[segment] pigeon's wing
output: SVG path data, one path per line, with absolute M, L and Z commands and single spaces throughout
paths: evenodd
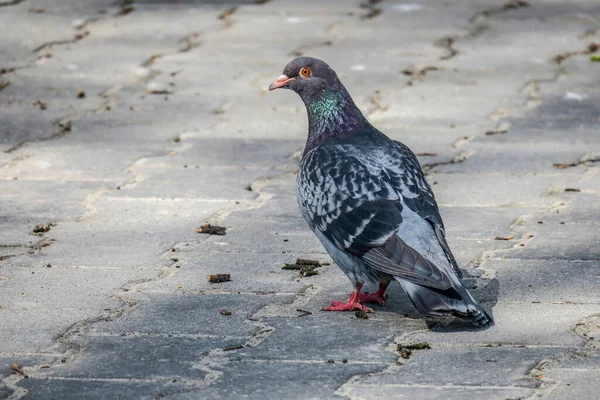
M 318 230 L 336 246 L 363 260 L 368 266 L 376 270 L 396 276 L 417 284 L 443 290 L 450 288 L 452 284 L 447 274 L 404 242 L 396 233 L 402 221 L 402 194 L 396 189 L 405 184 L 400 176 L 388 175 L 380 163 L 359 158 L 357 149 L 349 146 L 328 146 L 314 149 L 305 156 L 301 164 L 298 176 L 298 196 L 301 210 L 312 229 Z
M 438 240 L 449 262 L 460 279 L 462 276 L 462 272 L 446 240 L 444 225 L 433 193 L 422 172 L 418 159 L 410 149 L 400 142 L 394 141 L 396 148 L 390 155 L 390 161 L 386 168 L 392 175 L 406 173 L 406 171 L 412 171 L 408 174 L 410 183 L 408 188 L 410 193 L 405 196 L 404 201 L 407 207 L 431 224 L 434 230 Z M 402 163 L 403 168 L 399 167 L 398 163 Z

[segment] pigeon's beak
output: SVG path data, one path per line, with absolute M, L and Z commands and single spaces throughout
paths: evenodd
M 274 90 L 280 88 L 284 86 L 291 81 L 295 80 L 295 78 L 289 78 L 289 77 L 285 75 L 281 75 L 278 79 L 269 86 L 269 91 Z

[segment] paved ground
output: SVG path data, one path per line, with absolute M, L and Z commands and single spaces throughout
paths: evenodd
M 600 389 L 600 134 L 600 63 L 590 62 L 590 43 L 600 43 L 600 3 L 592 1 L 461 1 L 403 3 L 394 1 L 156 1 L 0 0 L 0 205 L 0 398 L 20 399 L 155 398 L 450 399 L 593 398 Z M 289 60 L 300 53 L 323 58 L 335 68 L 374 125 L 418 152 L 440 203 L 450 242 L 477 299 L 495 315 L 496 327 L 481 332 L 460 324 L 421 320 L 398 287 L 393 287 L 387 304 L 365 321 L 349 313 L 319 312 L 331 299 L 344 299 L 352 288 L 336 266 L 322 266 L 319 275 L 304 278 L 280 266 L 299 257 L 327 261 L 328 257 L 302 221 L 295 200 L 295 172 L 307 129 L 304 107 L 294 93 L 265 91 Z M 196 234 L 195 228 L 207 222 L 228 227 L 225 237 Z M 414 351 L 408 360 L 400 356 L 396 345 L 427 341 L 432 349 Z M 208 284 L 207 274 L 231 273 L 232 282 Z M 47 232 L 33 233 L 37 224 L 50 225 Z M 10 371 L 15 361 L 23 373 Z

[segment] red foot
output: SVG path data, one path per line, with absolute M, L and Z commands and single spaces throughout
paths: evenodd
M 345 303 L 344 302 L 332 301 L 331 304 L 333 305 L 322 308 L 322 311 L 363 311 L 367 313 L 373 312 L 373 310 L 355 301 L 351 302 L 352 299 Z
M 385 304 L 385 300 L 388 296 L 384 294 L 383 296 L 378 292 L 372 292 L 374 293 L 359 294 L 358 301 L 361 303 L 377 303 L 382 306 Z

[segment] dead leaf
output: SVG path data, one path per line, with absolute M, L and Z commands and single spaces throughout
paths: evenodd
M 198 233 L 200 233 L 212 235 L 225 235 L 226 233 L 226 227 L 218 226 L 216 225 L 206 224 L 201 226 L 195 230 Z
M 231 281 L 230 274 L 214 274 L 212 275 L 208 275 L 208 282 L 211 283 L 219 283 Z
M 512 235 L 508 235 L 510 236 L 500 237 L 501 236 L 494 237 L 494 240 L 502 240 L 506 241 L 514 239 L 514 236 Z
M 11 364 L 11 369 L 12 369 L 14 373 L 22 375 L 24 375 L 24 371 L 23 370 L 16 361 Z
M 237 7 L 231 7 L 222 12 L 217 18 L 222 20 L 227 18 L 233 14 L 236 11 Z

